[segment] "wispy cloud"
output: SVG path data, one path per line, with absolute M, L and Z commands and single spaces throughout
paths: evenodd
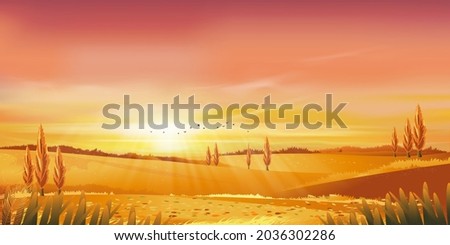
M 246 82 L 235 84 L 225 84 L 220 86 L 221 89 L 225 91 L 240 92 L 245 92 L 253 90 L 264 89 L 273 89 L 277 87 L 285 80 L 293 75 L 294 74 L 288 73 L 284 74 L 283 74 L 266 77 L 261 78 Z
M 372 52 L 379 48 L 368 48 L 366 49 L 362 49 L 350 51 L 348 51 L 336 53 L 326 55 L 316 56 L 308 58 L 301 60 L 304 62 L 312 62 L 329 61 L 343 58 L 359 56 L 360 55 Z

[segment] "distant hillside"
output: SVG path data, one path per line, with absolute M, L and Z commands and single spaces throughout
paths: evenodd
M 380 154 L 378 153 L 392 154 L 392 149 L 390 145 L 385 145 L 381 146 L 369 147 L 363 148 L 365 147 L 346 146 L 334 148 L 320 150 L 321 153 L 364 153 L 371 154 L 369 153 Z M 447 153 L 447 151 L 444 151 L 430 146 L 430 147 L 427 148 L 423 150 L 423 154 L 432 154 Z M 399 155 L 401 155 L 405 153 L 405 149 L 399 146 L 397 153 Z M 411 153 L 411 155 L 414 155 L 418 152 L 414 150 Z
M 289 147 L 287 148 L 283 148 L 279 150 L 275 150 L 271 153 L 274 154 L 287 154 L 306 153 L 321 153 L 318 151 L 312 151 L 306 148 L 293 147 Z M 247 154 L 247 149 L 243 149 L 245 150 L 240 150 L 232 152 L 228 152 L 221 155 L 243 155 Z M 263 151 L 259 149 L 251 149 L 253 155 L 254 154 L 263 154 Z
M 164 156 L 154 156 L 150 154 L 146 155 L 142 155 L 134 153 L 117 154 L 113 153 L 109 153 L 96 149 L 90 150 L 72 147 L 72 146 L 61 145 L 60 148 L 63 153 L 88 155 L 108 157 L 123 158 L 133 159 L 152 160 L 157 160 L 177 162 L 192 163 L 203 164 L 203 161 L 199 161 L 176 157 Z M 11 150 L 26 150 L 27 145 L 20 145 L 18 146 L 10 146 L 0 147 L 0 149 Z M 56 152 L 56 146 L 49 146 L 48 149 L 51 152 Z M 29 145 L 28 144 L 29 149 L 33 151 L 36 150 L 36 145 Z
M 275 150 L 271 153 L 276 154 L 300 154 L 323 153 L 340 153 L 355 154 L 378 155 L 392 155 L 392 149 L 390 145 L 385 145 L 381 146 L 367 147 L 345 146 L 320 150 L 310 150 L 306 148 L 295 147 L 291 147 L 285 148 L 279 150 Z M 423 150 L 423 154 L 435 154 L 448 153 L 447 151 L 441 150 L 430 146 Z M 224 153 L 221 155 L 245 155 L 248 149 L 238 150 L 238 151 Z M 253 154 L 263 154 L 263 151 L 260 149 L 251 149 Z M 400 156 L 405 153 L 404 148 L 399 146 L 397 153 Z M 414 157 L 417 153 L 414 149 L 411 153 Z
M 372 175 L 359 177 L 320 184 L 307 186 L 301 186 L 278 193 L 275 197 L 293 198 L 304 197 L 308 195 L 323 196 L 321 195 L 337 194 L 354 197 L 377 198 L 384 198 L 387 193 L 391 192 L 397 194 L 400 187 L 407 193 L 411 191 L 417 193 L 422 193 L 423 182 L 427 182 L 433 192 L 435 192 L 441 197 L 445 197 L 446 193 L 446 187 L 449 182 L 448 174 L 450 171 L 450 164 L 436 166 L 422 167 Z M 445 203 L 445 198 L 441 201 Z

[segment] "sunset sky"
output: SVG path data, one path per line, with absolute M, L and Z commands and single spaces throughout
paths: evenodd
M 401 134 L 406 118 L 413 119 L 417 104 L 421 105 L 428 130 L 427 144 L 450 151 L 450 2 L 432 3 L 413 1 L 380 1 L 369 3 L 353 1 L 162 1 L 92 1 L 14 1 L 0 4 L 0 146 L 35 143 L 38 125 L 42 123 L 46 131 L 49 145 L 62 144 L 91 149 L 96 148 L 112 152 L 134 152 L 158 154 L 191 155 L 203 153 L 206 146 L 218 142 L 225 151 L 241 149 L 248 144 L 261 148 L 265 136 L 269 137 L 274 148 L 296 146 L 317 149 L 347 145 L 372 146 L 389 143 L 394 125 Z M 302 127 L 296 130 L 270 130 L 263 127 L 249 132 L 237 128 L 232 130 L 177 130 L 172 127 L 164 132 L 144 130 L 103 130 L 101 124 L 108 121 L 102 115 L 103 106 L 110 103 L 123 104 L 123 94 L 129 94 L 135 103 L 146 104 L 170 103 L 178 94 L 185 103 L 190 95 L 195 95 L 198 104 L 218 103 L 224 106 L 233 103 L 262 103 L 265 96 L 270 95 L 275 103 L 292 103 L 300 107 L 314 102 L 325 106 L 325 93 L 332 93 L 336 104 L 342 102 L 348 103 L 341 115 L 349 128 L 309 130 Z

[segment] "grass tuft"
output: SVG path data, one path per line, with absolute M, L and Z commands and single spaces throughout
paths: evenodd
M 121 205 L 112 206 L 111 200 L 108 200 L 105 205 L 97 204 L 92 208 L 88 210 L 86 203 L 86 197 L 84 192 L 80 193 L 78 204 L 73 206 L 70 202 L 64 203 L 64 198 L 63 194 L 57 194 L 47 197 L 43 197 L 39 200 L 38 195 L 38 191 L 33 191 L 30 198 L 24 201 L 20 201 L 15 215 L 13 224 L 18 225 L 57 225 L 61 224 L 66 225 L 96 225 L 123 224 L 122 218 L 111 223 L 111 220 L 118 211 Z M 12 198 L 8 192 L 3 200 L 2 219 L 2 224 L 7 225 L 11 224 L 12 217 L 14 213 L 13 211 Z M 137 225 L 137 217 L 135 208 L 133 206 L 130 210 L 127 223 L 129 225 Z M 153 225 L 161 225 L 162 216 L 160 211 L 153 222 Z M 141 221 L 140 225 L 151 225 L 151 219 L 148 215 L 145 220 Z
M 328 212 L 326 221 L 321 219 L 324 224 L 330 225 L 341 224 L 339 223 L 355 225 L 359 224 L 378 225 L 448 225 L 450 222 L 450 182 L 447 186 L 446 201 L 446 207 L 441 203 L 437 194 L 435 192 L 431 197 L 427 183 L 423 183 L 422 196 L 420 197 L 416 194 L 410 192 L 408 197 L 402 189 L 399 190 L 399 197 L 398 197 L 391 193 L 386 194 L 383 213 L 378 206 L 371 207 L 364 198 L 362 201 L 362 205 L 359 209 L 364 218 L 359 222 L 358 222 L 356 213 L 350 213 L 349 221 L 345 222 L 341 222 L 340 217 L 334 219 Z M 445 216 L 444 209 L 447 213 L 447 217 Z

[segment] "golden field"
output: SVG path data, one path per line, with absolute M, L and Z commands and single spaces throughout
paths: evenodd
M 325 217 L 327 212 L 342 216 L 357 209 L 360 197 L 380 199 L 384 196 L 377 193 L 396 192 L 399 184 L 403 183 L 406 188 L 416 186 L 410 181 L 403 181 L 401 176 L 407 179 L 409 174 L 418 174 L 425 179 L 415 177 L 412 181 L 422 184 L 424 180 L 430 182 L 433 189 L 433 181 L 449 181 L 448 175 L 433 175 L 433 169 L 442 168 L 444 172 L 449 170 L 448 154 L 429 155 L 420 160 L 407 160 L 402 157 L 356 155 L 315 153 L 317 154 L 273 154 L 270 171 L 266 171 L 262 159 L 262 155 L 253 155 L 251 169 L 247 169 L 244 156 L 221 156 L 219 166 L 209 166 L 201 164 L 174 162 L 155 160 L 141 160 L 69 154 L 63 154 L 67 169 L 65 195 L 70 202 L 77 203 L 77 195 L 71 195 L 71 191 L 86 191 L 87 207 L 110 200 L 115 204 L 121 204 L 120 210 L 113 216 L 112 223 L 117 222 L 121 219 L 126 221 L 130 208 L 135 207 L 138 222 L 148 216 L 153 216 L 162 211 L 163 222 L 174 224 L 321 224 L 319 217 Z M 8 186 L 19 189 L 22 184 L 23 151 L 11 150 L 0 150 L 0 184 L 2 192 Z M 388 183 L 390 176 L 396 180 L 386 187 L 373 181 L 381 178 Z M 55 189 L 50 178 L 46 190 L 51 193 Z M 50 153 L 52 162 L 49 168 L 53 169 L 54 153 Z M 358 184 L 340 188 L 353 181 Z M 361 189 L 366 191 L 360 196 Z

